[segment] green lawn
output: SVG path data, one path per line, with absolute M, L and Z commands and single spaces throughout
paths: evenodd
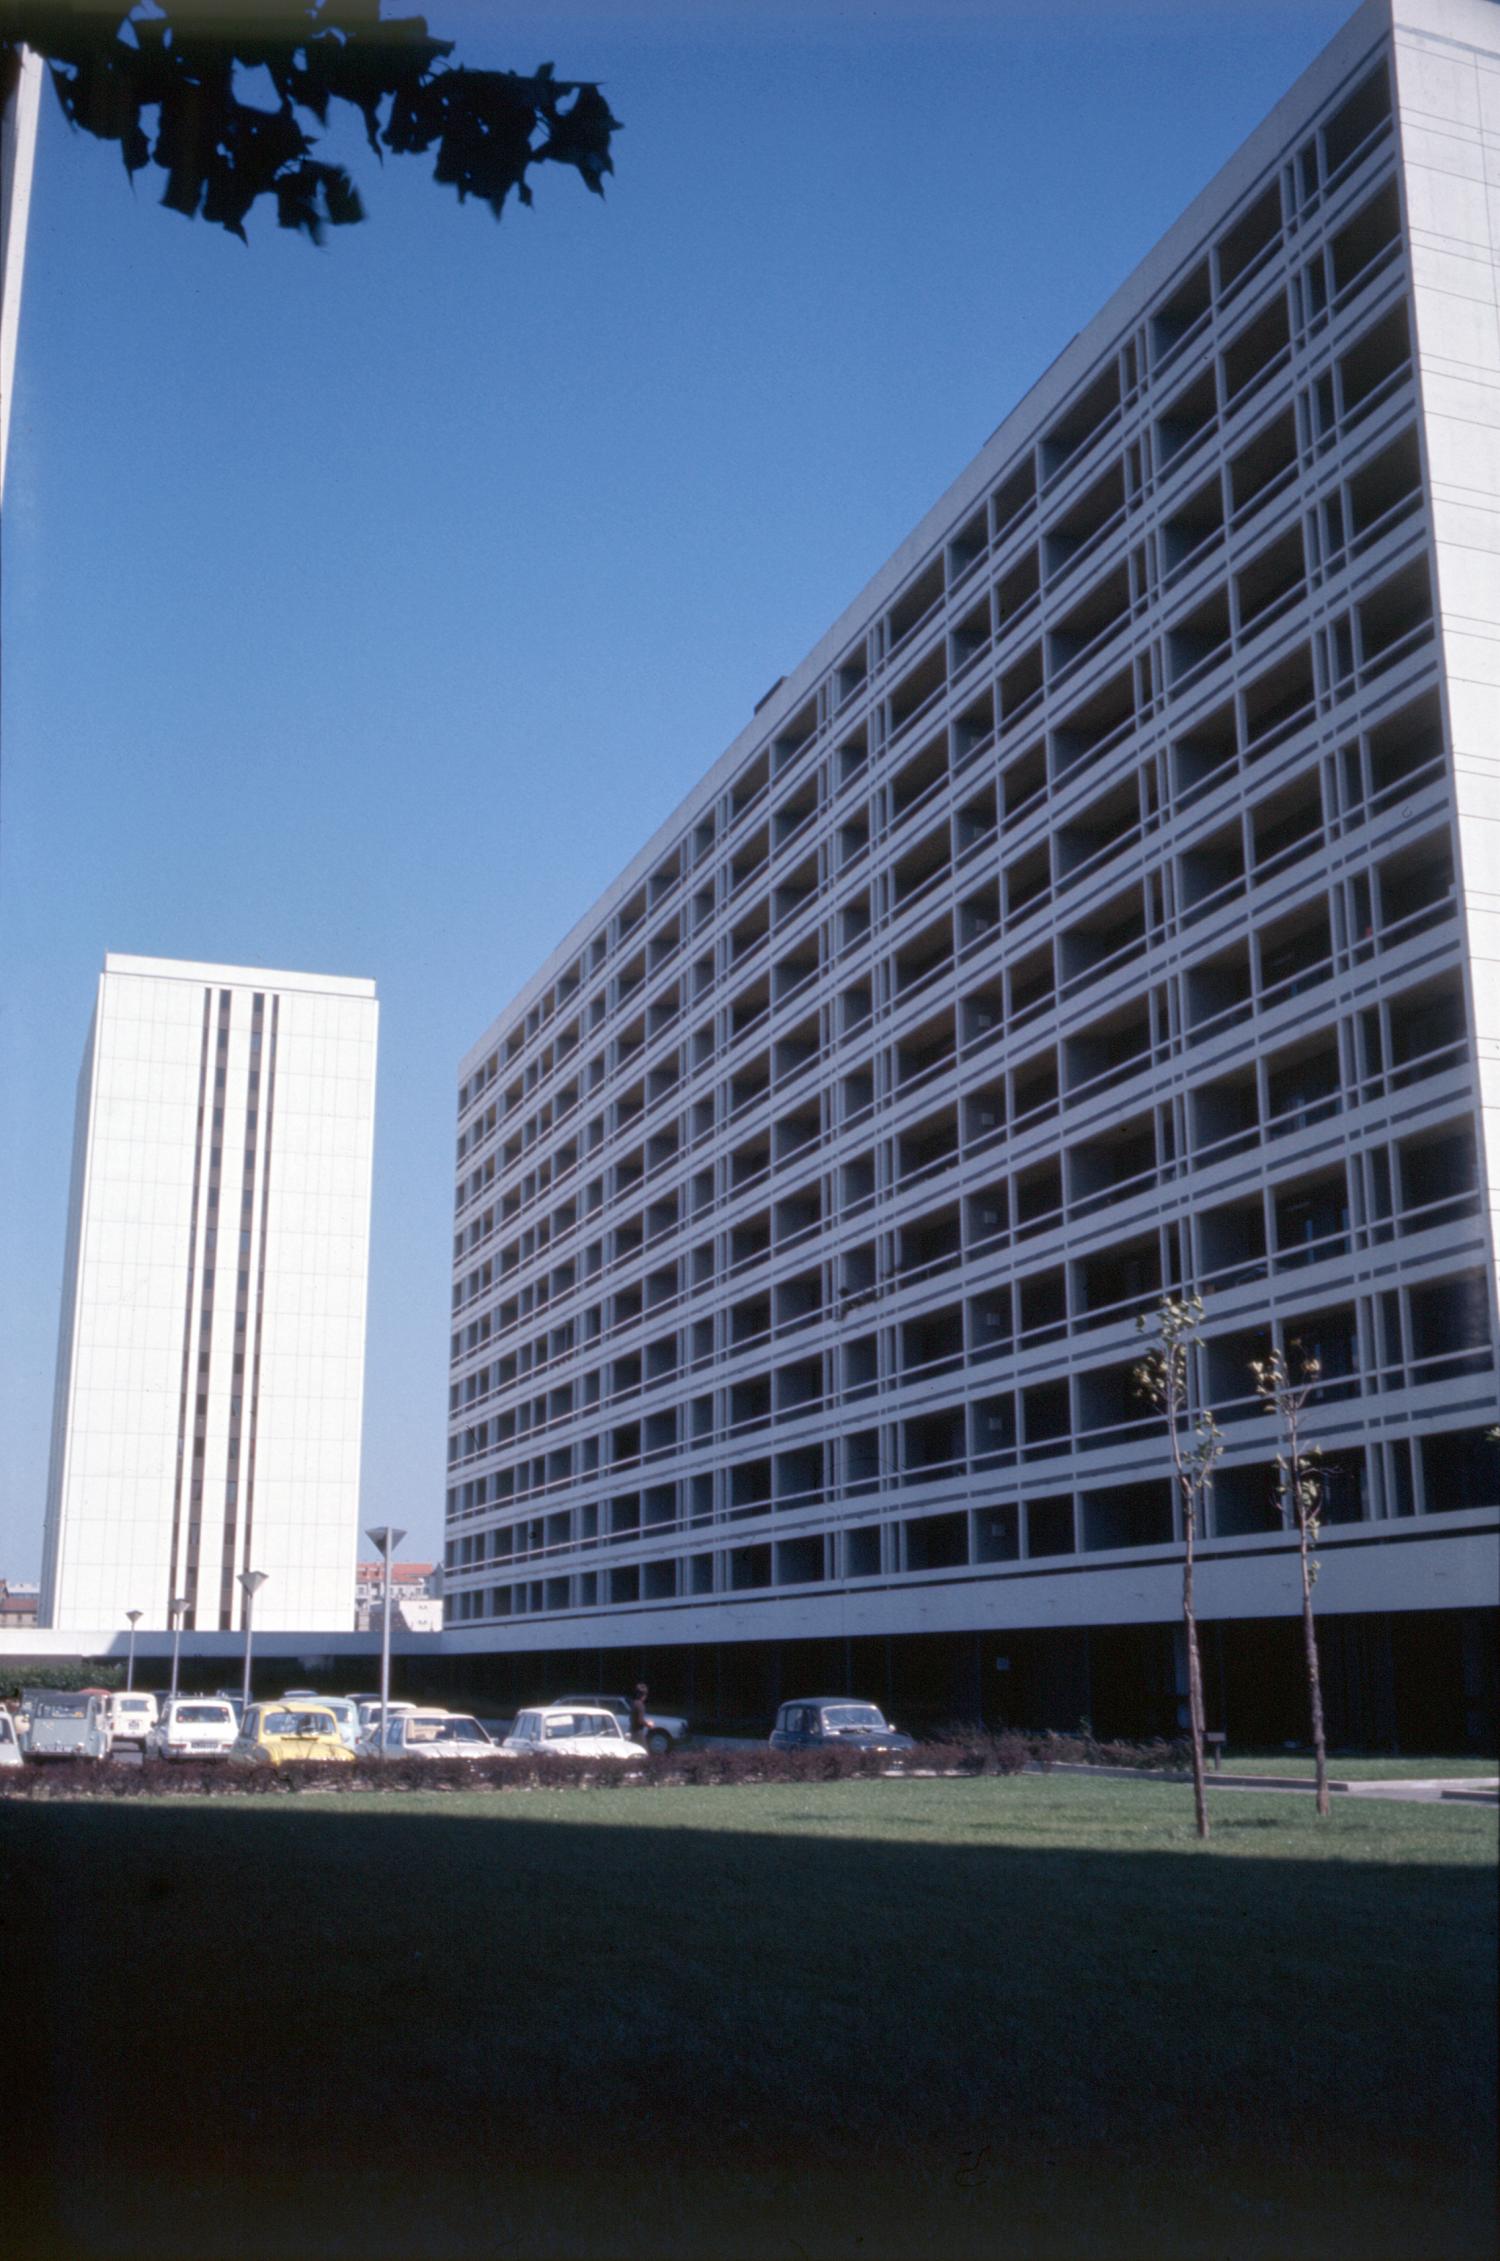
M 0 1804 L 0 1898 L 8 1955 L 8 2038 L 21 2108 L 5 2170 L 10 2250 L 26 2261 L 408 2260 L 501 2255 L 1033 2257 L 1297 2261 L 1489 2254 L 1494 2080 L 1495 1819 L 1483 1809 L 1342 1802 L 1323 1826 L 1306 1802 L 1240 1792 L 1219 1802 L 1215 1841 L 1199 1848 L 1180 1787 L 1033 1776 L 1003 1780 L 201 1801 Z

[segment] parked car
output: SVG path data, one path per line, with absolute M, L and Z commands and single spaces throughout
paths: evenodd
M 772 1748 L 787 1750 L 839 1744 L 878 1751 L 903 1752 L 915 1749 L 914 1739 L 888 1723 L 876 1704 L 844 1698 L 826 1697 L 791 1701 L 781 1705 L 769 1741 Z
M 169 1698 L 160 1718 L 145 1740 L 146 1756 L 171 1760 L 227 1757 L 237 1735 L 237 1725 L 232 1707 L 226 1699 L 213 1697 Z
M 107 1758 L 111 1745 L 106 1709 L 107 1695 L 93 1690 L 68 1691 L 44 1688 L 23 1689 L 23 1747 L 27 1758 L 82 1757 L 97 1760 Z
M 356 1744 L 362 1743 L 367 1736 L 378 1734 L 381 1710 L 381 1703 L 378 1696 L 374 1698 L 353 1698 L 357 1708 Z M 417 1708 L 409 1702 L 392 1700 L 388 1706 L 388 1717 L 403 1715 Z
M 115 1691 L 107 1699 L 107 1713 L 113 1746 L 125 1743 L 144 1744 L 152 1728 L 157 1724 L 159 1709 L 156 1696 L 152 1693 Z
M 430 1709 L 411 1708 L 389 1717 L 383 1749 L 386 1758 L 457 1759 L 486 1760 L 503 1756 L 501 1749 L 474 1717 Z M 363 1752 L 376 1756 L 380 1751 L 378 1715 L 360 1746 Z
M 8 1709 L 0 1706 L 0 1770 L 14 1768 L 19 1769 L 24 1763 L 15 1718 Z
M 341 1738 L 351 1751 L 357 1749 L 360 1732 L 359 1709 L 354 1699 L 347 1697 L 318 1695 L 312 1691 L 291 1690 L 284 1692 L 282 1703 L 309 1703 L 331 1712 L 337 1722 Z
M 645 1747 L 653 1755 L 664 1755 L 688 1735 L 689 1725 L 686 1719 L 647 1709 Z M 553 1699 L 554 1707 L 585 1706 L 609 1711 L 618 1721 L 622 1734 L 629 1736 L 631 1731 L 631 1703 L 624 1695 L 566 1695 Z
M 316 1761 L 353 1764 L 353 1753 L 344 1745 L 333 1713 L 322 1704 L 289 1704 L 284 1701 L 253 1704 L 246 1713 L 227 1755 L 235 1762 L 280 1764 L 290 1761 Z
M 642 1745 L 625 1737 L 614 1711 L 576 1703 L 526 1709 L 519 1713 L 501 1749 L 521 1755 L 543 1755 L 617 1761 L 640 1759 L 647 1755 Z

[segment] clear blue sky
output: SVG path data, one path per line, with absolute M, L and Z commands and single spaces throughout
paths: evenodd
M 500 225 L 432 185 L 419 159 L 376 166 L 349 141 L 371 218 L 316 251 L 254 214 L 250 247 L 159 209 L 152 175 L 131 191 L 111 151 L 69 132 L 45 90 L 5 507 L 0 907 L 0 1575 L 38 1574 L 74 1089 L 97 974 L 106 949 L 374 976 L 382 997 L 363 1517 L 407 1526 L 407 1554 L 440 1551 L 456 1060 L 956 475 L 1003 416 L 1353 10 L 1346 0 L 1045 0 L 622 0 L 512 9 L 432 0 L 430 20 L 470 61 L 601 78 L 625 128 L 604 204 L 561 171 Z

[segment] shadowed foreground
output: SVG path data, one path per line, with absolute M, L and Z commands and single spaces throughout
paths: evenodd
M 792 1785 L 758 1791 L 542 1793 L 495 1799 L 0 1806 L 11 2067 L 22 2109 L 5 2175 L 9 2252 L 20 2261 L 319 2261 L 531 2255 L 883 2256 L 1458 2256 L 1491 2251 L 1494 2084 L 1494 1817 L 1473 1810 L 1359 1809 L 1318 1828 L 1308 1811 L 1238 1793 L 1207 1852 L 1193 1845 L 1180 1791 L 1031 1779 L 1020 1782 Z

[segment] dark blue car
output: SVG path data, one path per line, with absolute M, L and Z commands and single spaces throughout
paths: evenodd
M 880 1751 L 905 1752 L 915 1748 L 913 1739 L 890 1725 L 876 1705 L 840 1696 L 794 1700 L 781 1705 L 769 1741 L 773 1749 L 795 1749 L 838 1744 Z

